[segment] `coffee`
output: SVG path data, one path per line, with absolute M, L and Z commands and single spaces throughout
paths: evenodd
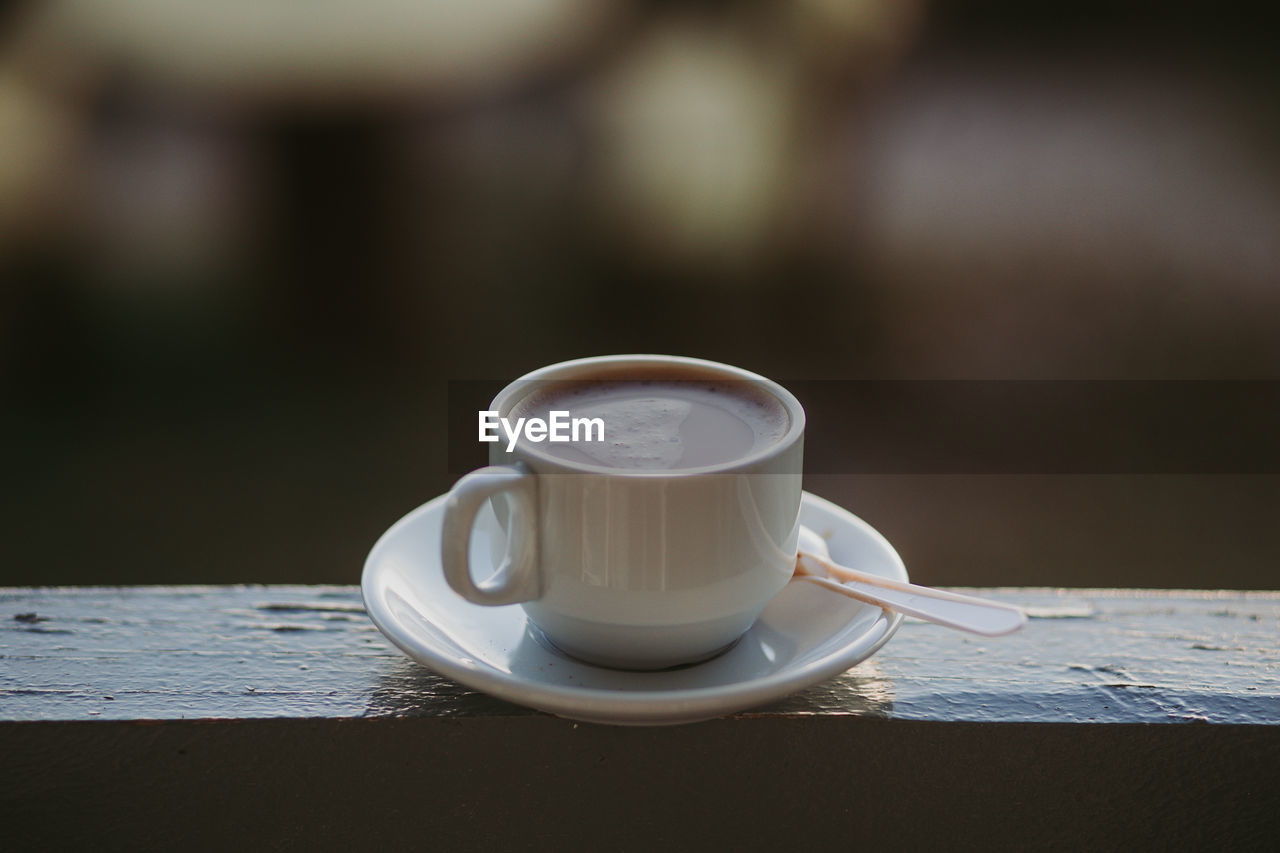
M 539 452 L 566 462 L 616 469 L 671 470 L 700 468 L 736 462 L 782 440 L 790 428 L 790 417 L 784 404 L 757 383 L 674 371 L 641 378 L 610 378 L 556 383 L 536 389 L 514 407 L 509 418 L 537 418 L 550 422 L 552 412 L 567 412 L 570 420 L 581 421 L 565 441 L 545 441 L 533 446 Z

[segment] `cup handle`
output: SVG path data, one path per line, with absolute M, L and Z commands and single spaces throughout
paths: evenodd
M 490 466 L 473 471 L 460 479 L 451 490 L 445 504 L 442 532 L 442 563 L 446 581 L 453 590 L 472 603 L 495 606 L 534 600 L 541 595 L 540 579 L 536 564 L 536 476 L 521 464 L 511 466 Z M 511 494 L 515 504 L 508 516 L 508 547 L 506 556 L 493 577 L 478 585 L 471 574 L 469 551 L 471 532 L 477 514 L 486 499 L 503 492 Z

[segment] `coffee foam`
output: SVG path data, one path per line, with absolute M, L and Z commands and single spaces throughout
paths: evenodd
M 606 424 L 604 442 L 540 443 L 539 449 L 564 460 L 622 469 L 675 470 L 730 463 L 784 438 L 791 422 L 785 406 L 770 394 L 746 381 L 699 380 L 658 378 L 639 380 L 604 379 L 597 381 L 563 383 L 539 390 L 525 399 L 513 410 L 513 416 L 548 418 L 550 411 L 569 411 L 572 418 L 599 418 Z
M 571 445 L 603 465 L 620 468 L 668 469 L 678 465 L 685 451 L 679 428 L 692 413 L 693 404 L 687 401 L 668 397 L 643 397 L 622 401 L 585 406 L 573 411 L 574 415 L 587 418 L 600 418 L 606 425 L 605 441 L 579 441 Z

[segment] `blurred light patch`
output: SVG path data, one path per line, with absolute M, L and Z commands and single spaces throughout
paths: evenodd
M 224 3 L 207 0 L 62 0 L 48 6 L 40 24 L 50 39 L 74 54 L 96 55 L 112 62 L 126 62 L 134 71 L 166 82 L 253 101 L 268 99 L 318 99 L 383 96 L 397 90 L 424 91 L 447 96 L 466 94 L 509 81 L 511 77 L 565 57 L 591 43 L 618 16 L 619 4 L 611 0 L 369 0 L 357 4 L 346 0 L 233 0 Z
M 594 133 L 588 189 L 602 220 L 636 256 L 673 269 L 739 274 L 785 255 L 809 252 L 818 188 L 827 181 L 826 139 L 852 107 L 850 96 L 897 60 L 913 39 L 919 20 L 919 2 L 795 0 L 789 3 L 716 16 L 668 15 L 656 20 L 586 88 L 586 124 Z
M 1151 57 L 1065 51 L 1060 55 L 938 55 L 907 69 L 850 126 L 845 157 L 850 173 L 832 215 L 841 220 L 850 267 L 876 277 L 901 369 L 917 376 L 978 378 L 1109 377 L 1270 377 L 1280 351 L 1274 323 L 1280 309 L 1280 182 L 1273 115 L 1263 87 L 1249 90 L 1201 65 L 1177 65 Z
M 916 0 L 793 0 L 787 8 L 787 22 L 798 48 L 805 51 L 807 63 L 823 66 L 830 71 L 847 70 L 861 74 L 879 70 L 895 60 L 914 38 L 922 19 L 922 4 Z
M 603 215 L 629 239 L 662 258 L 686 262 L 737 265 L 755 260 L 773 248 L 773 234 L 786 212 L 798 114 L 797 70 L 776 50 L 732 29 L 687 22 L 668 22 L 645 35 L 592 93 L 589 110 L 598 134 L 596 189 Z
M 883 108 L 869 120 L 867 240 L 883 262 L 921 273 L 900 276 L 909 287 L 951 286 L 967 280 L 963 270 L 1000 275 L 1027 287 L 1064 276 L 1087 288 L 1163 275 L 1262 293 L 1274 293 L 1280 254 L 1280 175 L 1255 118 L 1262 105 L 1168 67 L 1133 68 L 1121 63 L 1089 67 L 1026 62 L 1019 68 L 970 61 L 918 73 L 883 101 Z
M 66 163 L 80 146 L 84 120 L 67 105 L 18 74 L 0 67 L 0 262 L 15 245 L 38 240 L 56 217 L 64 202 L 68 187 Z
M 252 155 L 244 137 L 233 124 L 213 122 L 154 106 L 142 114 L 100 129 L 82 162 L 77 195 L 77 241 L 89 252 L 103 279 L 117 287 L 196 286 L 213 281 L 206 275 L 182 275 L 183 271 L 219 269 L 236 257 L 254 223 Z

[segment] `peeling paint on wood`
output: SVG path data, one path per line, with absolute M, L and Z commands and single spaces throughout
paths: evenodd
M 539 713 L 487 697 L 428 671 L 396 651 L 364 616 L 357 587 L 191 587 L 0 589 L 0 720 L 99 720 L 525 716 Z M 978 639 L 910 619 L 882 652 L 839 677 L 741 717 L 847 715 L 917 721 L 1280 724 L 1280 593 L 1014 589 L 985 590 L 979 594 L 1028 607 L 1032 619 L 1022 632 L 1002 639 Z

